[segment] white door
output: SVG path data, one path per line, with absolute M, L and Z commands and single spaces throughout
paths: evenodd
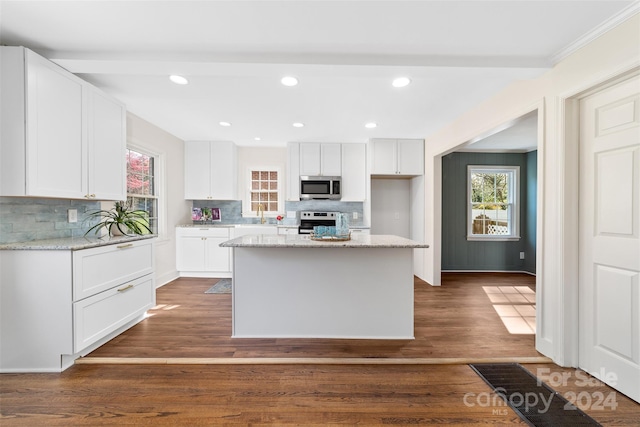
M 580 244 L 579 313 L 580 367 L 635 400 L 640 400 L 640 78 L 635 77 L 580 100 Z

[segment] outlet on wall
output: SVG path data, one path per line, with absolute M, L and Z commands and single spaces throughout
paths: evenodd
M 358 219 L 358 212 L 353 212 L 353 216 L 352 214 L 354 220 Z
M 68 222 L 71 223 L 76 223 L 78 218 L 77 215 L 77 209 L 68 209 Z
M 521 260 L 525 259 L 525 252 L 520 252 L 520 258 Z

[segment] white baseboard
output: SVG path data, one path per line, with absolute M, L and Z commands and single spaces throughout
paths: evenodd
M 176 270 L 163 274 L 156 277 L 156 289 L 157 289 L 176 279 L 180 277 L 178 272 L 179 271 Z

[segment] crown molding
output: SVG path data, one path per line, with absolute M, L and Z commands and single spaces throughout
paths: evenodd
M 567 46 L 550 57 L 550 61 L 552 65 L 555 65 L 563 60 L 576 51 L 625 21 L 636 14 L 640 12 L 640 1 L 635 1 L 604 22 L 591 30 Z

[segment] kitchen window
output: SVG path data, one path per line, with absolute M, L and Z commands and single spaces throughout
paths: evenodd
M 248 194 L 245 200 L 245 206 L 244 211 L 252 215 L 258 215 L 258 207 L 261 203 L 265 216 L 276 216 L 283 208 L 281 191 L 282 187 L 280 170 L 271 168 L 249 168 L 248 173 L 248 181 L 249 183 Z
M 159 160 L 158 156 L 140 149 L 128 147 L 126 151 L 127 177 L 127 202 L 135 209 L 146 211 L 148 214 L 149 228 L 156 234 L 158 234 L 159 228 L 159 213 L 158 208 L 159 204 L 158 179 L 158 169 Z
M 467 240 L 519 240 L 519 166 L 479 166 L 469 165 L 467 178 L 468 184 L 468 222 Z

